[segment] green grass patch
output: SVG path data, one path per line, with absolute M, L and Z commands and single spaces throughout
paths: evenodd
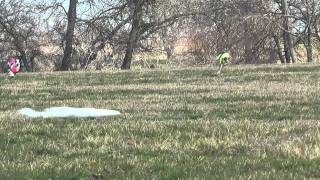
M 0 93 L 0 175 L 2 179 L 91 179 L 96 176 L 105 179 L 222 179 L 226 178 L 261 179 L 286 179 L 319 178 L 320 158 L 320 107 L 319 83 L 320 65 L 292 65 L 288 66 L 270 65 L 259 66 L 227 66 L 221 76 L 215 75 L 217 68 L 189 68 L 177 70 L 162 70 L 90 72 L 20 73 L 11 81 L 1 80 Z M 121 116 L 102 118 L 66 118 L 28 119 L 16 113 L 19 108 L 26 107 L 42 110 L 52 106 L 91 107 L 113 109 L 122 112 Z

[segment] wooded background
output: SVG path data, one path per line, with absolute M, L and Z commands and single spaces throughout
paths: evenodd
M 18 56 L 21 60 L 24 71 L 79 70 L 111 68 L 129 69 L 135 66 L 154 68 L 162 64 L 177 65 L 207 65 L 214 62 L 217 54 L 222 51 L 229 51 L 232 55 L 232 63 L 284 63 L 317 62 L 320 37 L 319 29 L 320 1 L 316 0 L 69 0 L 36 1 L 24 0 L 0 0 L 0 60 L 3 65 L 11 56 Z

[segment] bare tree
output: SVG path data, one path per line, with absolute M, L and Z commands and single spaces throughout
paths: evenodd
M 237 0 L 233 1 L 209 1 L 201 5 L 203 13 L 195 17 L 190 29 L 192 31 L 189 33 L 194 35 L 196 42 L 201 42 L 201 49 L 196 51 L 198 60 L 202 56 L 205 61 L 212 61 L 215 57 L 216 54 L 222 51 L 227 51 L 231 52 L 233 61 L 235 63 L 263 63 L 270 62 L 270 56 L 275 50 L 275 43 L 273 43 L 274 27 L 273 23 L 268 20 L 264 16 L 273 4 L 262 1 L 250 1 Z
M 164 29 L 173 25 L 180 19 L 183 19 L 189 17 L 198 13 L 194 9 L 190 8 L 193 1 L 177 1 L 176 3 L 172 4 L 169 3 L 171 9 L 165 8 L 164 7 L 167 1 L 161 1 L 135 0 L 131 0 L 129 4 L 129 8 L 132 16 L 131 27 L 129 35 L 126 44 L 125 56 L 121 68 L 124 69 L 130 69 L 132 58 L 133 49 L 137 48 L 138 42 L 151 36 L 151 35 L 158 34 L 161 29 Z M 165 9 L 161 11 L 157 10 L 162 8 Z
M 80 59 L 80 68 L 85 69 L 93 62 L 98 58 L 98 54 L 100 51 L 104 51 L 106 47 L 112 48 L 113 50 L 108 52 L 110 56 L 113 56 L 124 49 L 124 45 L 126 41 L 127 32 L 125 26 L 131 21 L 132 17 L 127 15 L 127 1 L 114 1 L 111 3 L 107 0 L 101 0 L 97 2 L 88 2 L 89 9 L 92 13 L 85 19 L 83 18 L 79 18 L 79 33 L 76 38 L 76 41 L 86 44 L 86 49 L 83 49 L 84 56 Z
M 194 63 L 207 63 L 212 61 L 217 53 L 224 50 L 231 51 L 234 63 L 274 63 L 278 57 L 282 63 L 295 62 L 295 47 L 297 43 L 303 43 L 307 49 L 308 62 L 312 62 L 315 40 L 320 41 L 319 25 L 320 9 L 320 2 L 313 0 L 275 0 L 271 1 L 257 0 L 225 0 L 221 1 L 203 0 L 165 0 L 161 1 L 151 0 L 70 0 L 69 9 L 65 9 L 65 1 L 39 2 L 31 2 L 24 0 L 0 0 L 0 39 L 1 47 L 17 51 L 23 62 L 24 67 L 28 70 L 34 69 L 34 59 L 39 58 L 40 50 L 45 49 L 47 44 L 59 48 L 55 57 L 49 57 L 45 59 L 55 59 L 58 65 L 57 69 L 66 70 L 73 68 L 86 69 L 90 66 L 98 63 L 107 64 L 107 59 L 112 59 L 114 65 L 123 69 L 130 69 L 136 54 L 162 49 L 171 60 L 175 42 L 181 38 L 187 39 L 185 42 L 193 56 Z M 48 18 L 47 27 L 43 27 L 38 22 L 40 18 L 44 22 L 44 15 Z M 37 9 L 41 11 L 39 15 L 33 12 Z
M 300 24 L 298 25 L 300 30 L 299 35 L 301 40 L 305 46 L 306 47 L 307 55 L 307 61 L 309 62 L 313 62 L 313 39 L 317 37 L 318 33 L 317 32 L 317 28 L 313 28 L 317 26 L 317 16 L 320 12 L 320 5 L 318 1 L 314 0 L 303 0 L 299 1 L 295 0 L 295 1 L 291 2 L 291 6 L 292 6 L 294 11 L 296 12 L 294 17 Z
M 72 49 L 73 43 L 73 39 L 75 26 L 76 20 L 76 12 L 78 0 L 70 0 L 69 8 L 68 13 L 68 24 L 67 29 L 65 43 L 66 41 L 66 47 L 65 45 L 63 60 L 62 58 L 61 70 L 69 70 L 71 63 L 71 56 L 73 48 Z
M 32 9 L 28 6 L 21 0 L 16 0 L 10 1 L 2 0 L 0 3 L 0 30 L 2 30 L 2 33 L 5 38 L 2 41 L 7 44 L 6 51 L 15 50 L 19 53 L 15 54 L 22 60 L 22 64 L 24 68 L 28 71 L 33 70 L 33 61 L 36 56 L 40 54 L 38 43 L 38 39 L 36 30 L 36 26 L 35 14 Z
M 287 0 L 281 0 L 281 4 L 283 16 L 283 29 L 284 27 L 283 35 L 284 49 L 286 61 L 288 63 L 293 62 L 291 63 L 295 63 L 296 59 L 295 57 L 294 48 L 292 42 L 291 34 L 290 33 L 292 28 L 292 24 L 289 20 L 289 9 Z
M 138 32 L 142 29 L 141 28 L 143 13 L 143 6 L 145 2 L 146 4 L 146 0 L 132 0 L 129 2 L 129 6 L 132 12 L 131 17 L 132 15 L 132 21 L 130 33 L 128 38 L 125 52 L 125 56 L 121 67 L 123 69 L 130 69 L 132 58 L 133 51 L 136 46 L 139 39 L 140 33 Z

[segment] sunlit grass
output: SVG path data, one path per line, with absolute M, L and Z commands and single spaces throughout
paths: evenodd
M 214 68 L 195 68 L 176 70 L 124 71 L 100 72 L 68 72 L 20 74 L 12 81 L 1 80 L 0 95 L 0 178 L 7 179 L 89 179 L 96 175 L 105 179 L 122 179 L 126 178 L 141 179 L 159 179 L 196 178 L 201 179 L 224 178 L 269 178 L 273 179 L 296 178 L 320 178 L 320 125 L 319 120 L 320 110 L 319 91 L 320 65 L 302 65 L 288 66 L 270 65 L 268 66 L 228 66 L 222 75 L 216 77 Z M 118 110 L 123 114 L 117 117 L 81 119 L 77 118 L 28 119 L 18 114 L 17 110 L 23 107 L 29 107 L 41 110 L 52 106 L 67 106 L 104 108 Z

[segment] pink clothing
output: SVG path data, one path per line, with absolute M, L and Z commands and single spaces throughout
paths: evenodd
M 16 58 L 11 58 L 8 63 L 10 64 L 8 65 L 10 65 L 14 64 L 14 66 L 17 62 Z
M 19 68 L 18 67 L 14 67 L 10 70 L 15 74 L 19 71 Z
M 9 66 L 12 73 L 13 72 L 15 75 L 20 69 L 20 64 L 19 60 L 18 60 L 15 58 L 11 58 L 8 63 Z

